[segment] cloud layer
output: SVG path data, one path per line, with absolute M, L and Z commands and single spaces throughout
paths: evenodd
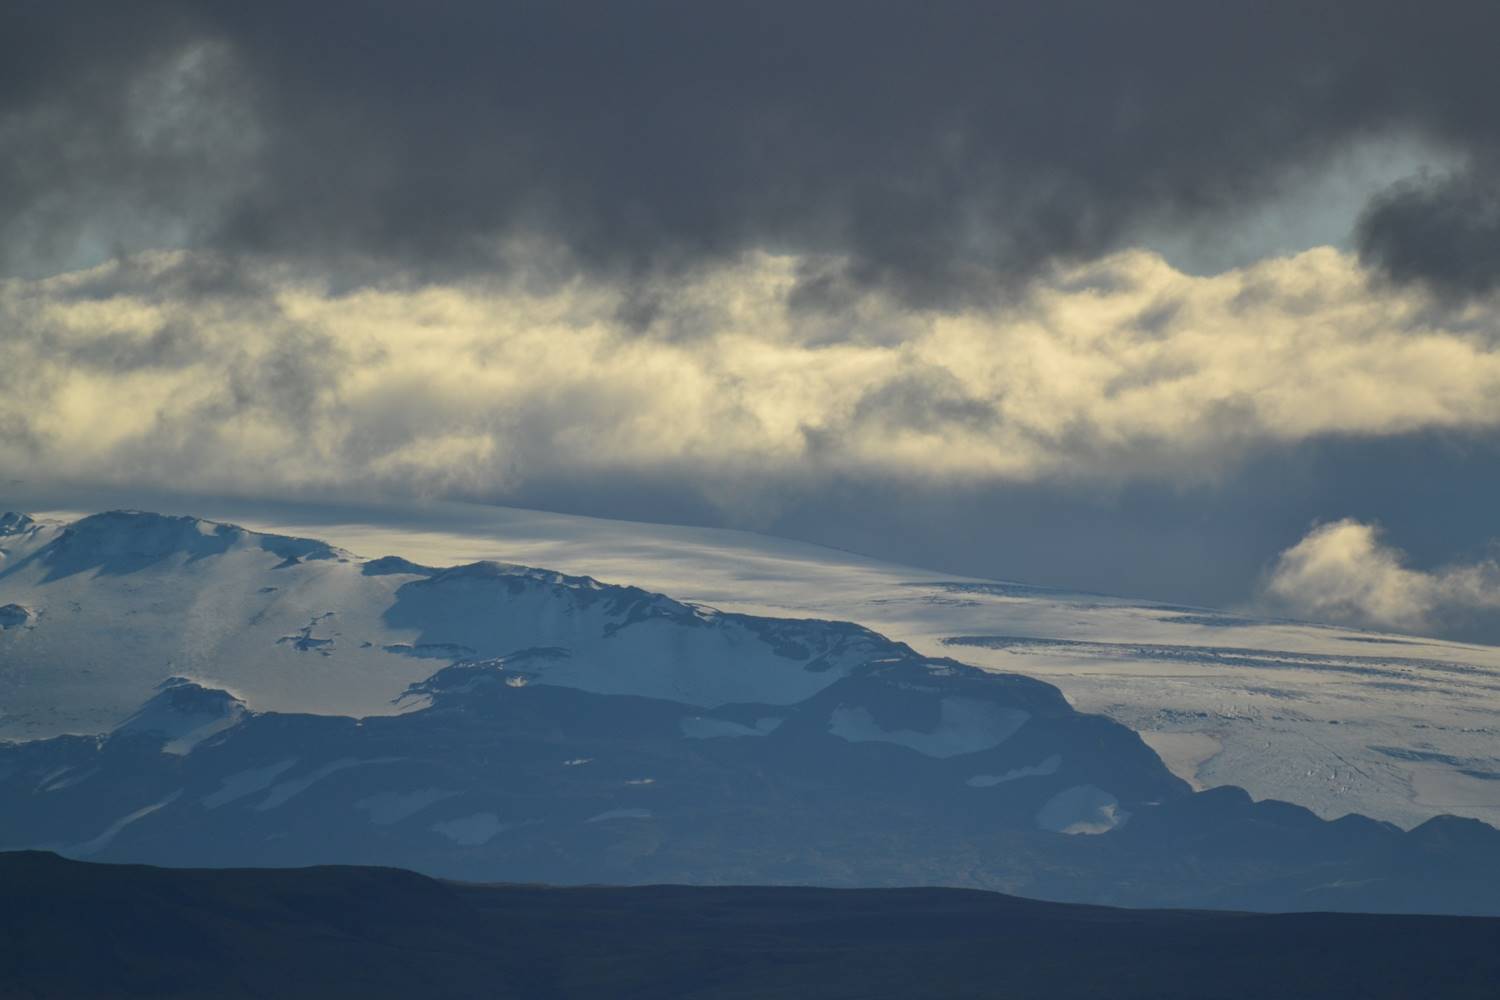
M 1141 242 L 1141 234 L 1212 233 L 1363 143 L 1396 139 L 1429 148 L 1459 179 L 1409 184 L 1372 203 L 1360 232 L 1366 262 L 1401 278 L 1468 292 L 1492 287 L 1473 260 L 1495 261 L 1500 230 L 1457 210 L 1495 183 L 1500 131 L 1490 98 L 1500 84 L 1491 42 L 1500 32 L 1500 7 L 1479 1 L 1208 4 L 1186 0 L 915 4 L 883 1 L 722 3 L 638 2 L 500 3 L 458 0 L 422 5 L 346 0 L 318 3 L 144 0 L 140 3 L 19 4 L 0 36 L 0 258 L 12 273 L 43 274 L 111 252 L 175 246 L 281 255 L 355 283 L 386 280 L 395 269 L 430 279 L 525 269 L 558 281 L 578 271 L 622 280 L 735 261 L 749 251 L 836 261 L 806 276 L 805 300 L 837 303 L 844 288 L 877 286 L 923 307 L 1004 294 L 1059 261 L 1081 263 Z M 517 242 L 548 247 L 546 264 L 513 254 Z M 1467 249 L 1461 260 L 1445 249 L 1449 235 Z
M 1317 517 L 1387 523 L 1425 565 L 1451 560 L 1491 529 L 1483 492 L 1500 484 L 1500 209 L 1500 118 L 1494 114 L 1500 5 L 1466 1 L 1218 4 L 1179 0 L 917 5 L 885 1 L 561 3 L 151 0 L 132 3 L 13 4 L 0 35 L 0 299 L 0 475 L 10 480 L 294 495 L 443 494 L 652 518 L 756 525 L 910 560 L 1192 601 L 1246 599 L 1263 565 Z
M 200 489 L 365 490 L 504 496 L 531 481 L 657 470 L 682 475 L 713 497 L 748 504 L 775 485 L 859 474 L 899 482 L 1211 482 L 1258 450 L 1332 435 L 1381 436 L 1437 429 L 1490 430 L 1500 426 L 1500 351 L 1486 332 L 1497 327 L 1490 311 L 1436 311 L 1425 297 L 1391 288 L 1372 291 L 1354 259 L 1326 248 L 1211 277 L 1191 277 L 1140 250 L 1056 272 L 1014 306 L 920 311 L 876 290 L 851 297 L 834 314 L 797 305 L 801 277 L 817 262 L 757 254 L 646 290 L 655 304 L 648 323 L 622 318 L 629 295 L 611 284 L 579 280 L 548 287 L 449 284 L 337 293 L 280 265 L 185 252 L 145 254 L 59 277 L 0 284 L 0 472 L 88 482 L 175 481 Z

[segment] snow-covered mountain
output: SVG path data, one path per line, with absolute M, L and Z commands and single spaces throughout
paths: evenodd
M 393 557 L 367 561 L 320 542 L 259 533 L 187 517 L 116 511 L 61 525 L 31 524 L 4 540 L 0 596 L 25 617 L 0 640 L 0 736 L 14 739 L 109 731 L 135 711 L 165 677 L 186 675 L 234 692 L 258 709 L 352 716 L 394 714 L 405 691 L 444 663 L 509 655 L 526 648 L 563 647 L 573 655 L 550 666 L 549 681 L 603 693 L 669 698 L 704 707 L 739 701 L 785 704 L 807 698 L 868 657 L 884 640 L 851 626 L 754 619 L 686 605 L 638 588 L 603 585 L 592 579 L 489 561 L 436 570 Z
M 1467 820 L 1436 819 L 1409 833 L 1372 819 L 1321 820 L 1305 809 L 1227 788 L 1195 794 L 1126 726 L 1075 710 L 1049 683 L 936 657 L 847 622 L 735 614 L 585 577 L 488 561 L 435 569 L 404 558 L 362 559 L 332 545 L 181 517 L 115 511 L 63 525 L 10 517 L 1 545 L 0 602 L 24 609 L 25 621 L 0 633 L 0 699 L 11 744 L 0 747 L 0 848 L 44 847 L 81 857 L 186 864 L 381 863 L 482 880 L 912 883 L 979 885 L 1052 898 L 1154 904 L 1500 912 L 1500 831 Z M 985 637 L 954 648 L 994 653 L 997 640 Z
M 845 552 L 742 532 L 645 524 L 461 504 L 339 509 L 221 503 L 216 514 L 275 531 L 326 538 L 359 552 L 390 552 L 422 564 L 445 565 L 483 558 L 536 565 L 618 581 L 744 614 L 854 620 L 931 656 L 954 656 L 972 665 L 1047 679 L 1081 710 L 1106 715 L 1138 731 L 1177 774 L 1198 787 L 1237 784 L 1257 797 L 1294 801 L 1329 819 L 1353 812 L 1411 827 L 1444 812 L 1500 823 L 1500 648 L 1393 635 L 952 576 L 865 559 Z M 298 699 L 358 713 L 386 711 L 385 700 L 414 678 L 409 663 L 346 643 L 328 647 L 324 673 L 295 676 Z M 31 711 L 0 701 L 0 736 L 106 729 L 117 716 L 101 710 L 70 722 L 44 701 Z M 31 586 L 12 586 L 0 574 L 0 616 L 15 621 L 37 613 Z M 362 690 L 335 682 L 314 693 L 315 682 L 357 663 L 362 678 L 391 673 L 353 705 Z M 164 654 L 180 664 L 215 663 L 208 675 L 222 680 L 226 659 L 198 657 L 185 641 Z M 112 711 L 131 711 L 165 672 L 144 678 Z M 286 615 L 267 627 L 272 639 L 298 634 L 310 621 Z M 274 685 L 256 692 L 266 707 L 299 708 Z M 183 603 L 173 614 L 198 616 L 198 635 L 213 635 L 219 627 Z M 321 563 L 334 579 L 363 577 L 336 563 Z M 271 656 L 276 663 L 297 664 L 298 656 Z M 278 682 L 297 673 L 289 667 L 278 670 Z M 309 644 L 329 635 L 308 633 Z M 297 651 L 291 641 L 278 654 Z
M 334 512 L 266 507 L 236 512 L 253 522 L 328 538 L 363 551 L 393 552 L 418 561 L 443 563 L 479 557 L 505 559 L 627 582 L 719 608 L 753 614 L 854 620 L 930 656 L 952 656 L 979 667 L 1042 678 L 1058 687 L 1078 710 L 1106 715 L 1139 732 L 1177 774 L 1197 786 L 1240 785 L 1256 797 L 1296 802 L 1329 819 L 1355 812 L 1410 827 L 1445 812 L 1500 823 L 1500 648 L 1334 627 L 988 580 L 967 579 L 867 559 L 845 552 L 745 532 L 642 524 L 491 507 L 438 503 L 418 510 L 348 509 Z

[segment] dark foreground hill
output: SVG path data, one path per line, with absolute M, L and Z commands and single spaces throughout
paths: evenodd
M 582 887 L 484 886 L 440 881 L 397 869 L 357 868 L 186 870 L 81 863 L 38 851 L 0 854 L 0 997 L 509 997 L 860 998 L 978 997 L 1241 998 L 1493 998 L 1500 983 L 1500 919 L 1326 914 L 1256 915 L 1221 912 L 1137 911 L 1038 902 L 978 891 L 947 889 L 842 890 L 784 887 Z

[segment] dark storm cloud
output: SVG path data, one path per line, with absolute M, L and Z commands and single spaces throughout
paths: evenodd
M 138 5 L 16 3 L 0 11 L 0 272 L 38 276 L 113 252 L 204 240 L 248 183 L 246 153 L 253 138 L 227 47 L 204 45 L 202 32 L 173 9 L 147 1 Z
M 1375 198 L 1359 222 L 1358 239 L 1362 260 L 1379 268 L 1392 280 L 1402 283 L 1425 283 L 1447 297 L 1459 297 L 1490 292 L 1500 286 L 1500 167 L 1485 170 L 1477 168 L 1450 175 L 1420 177 L 1397 185 Z
M 558 275 L 579 267 L 620 277 L 679 269 L 755 247 L 843 259 L 843 274 L 819 273 L 813 301 L 845 286 L 877 283 L 921 304 L 1025 278 L 1054 259 L 1085 258 L 1129 241 L 1140 226 L 1198 227 L 1273 192 L 1285 176 L 1369 135 L 1412 130 L 1463 151 L 1495 140 L 1500 124 L 1487 106 L 1500 78 L 1492 52 L 1500 8 L 1488 3 L 1034 3 L 478 3 L 201 3 L 10 5 L 0 43 L 0 235 L 10 270 L 65 264 L 86 252 L 169 242 L 304 258 L 359 282 L 399 270 L 418 278 L 494 272 L 545 248 Z M 1401 276 L 1440 277 L 1452 269 L 1434 227 L 1452 222 L 1478 257 L 1493 259 L 1496 233 L 1449 212 L 1416 227 L 1402 222 L 1403 198 L 1379 205 L 1365 227 L 1368 255 Z

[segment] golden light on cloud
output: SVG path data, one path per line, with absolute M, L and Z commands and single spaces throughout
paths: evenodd
M 833 319 L 789 304 L 799 261 L 762 254 L 656 289 L 654 319 L 644 329 L 621 320 L 625 295 L 613 286 L 573 283 L 544 292 L 456 285 L 335 295 L 267 267 L 236 291 L 190 292 L 172 278 L 202 263 L 188 253 L 160 253 L 41 281 L 12 280 L 0 287 L 0 314 L 9 333 L 0 343 L 0 465 L 13 477 L 36 471 L 80 481 L 176 480 L 198 488 L 375 488 L 427 492 L 455 486 L 500 490 L 534 475 L 669 465 L 713 475 L 867 470 L 897 476 L 1031 481 L 1048 477 L 1206 476 L 1258 441 L 1500 425 L 1500 353 L 1485 332 L 1500 326 L 1483 305 L 1444 317 L 1418 294 L 1372 285 L 1351 256 L 1322 248 L 1210 277 L 1187 276 L 1147 251 L 1130 251 L 1059 273 L 1004 309 L 921 312 L 869 293 Z
M 1500 565 L 1491 559 L 1424 570 L 1408 567 L 1406 554 L 1386 543 L 1376 526 L 1348 518 L 1314 527 L 1306 536 L 1280 554 L 1262 588 L 1261 603 L 1271 609 L 1361 625 L 1420 632 L 1454 623 L 1442 621 L 1491 611 L 1500 606 Z

